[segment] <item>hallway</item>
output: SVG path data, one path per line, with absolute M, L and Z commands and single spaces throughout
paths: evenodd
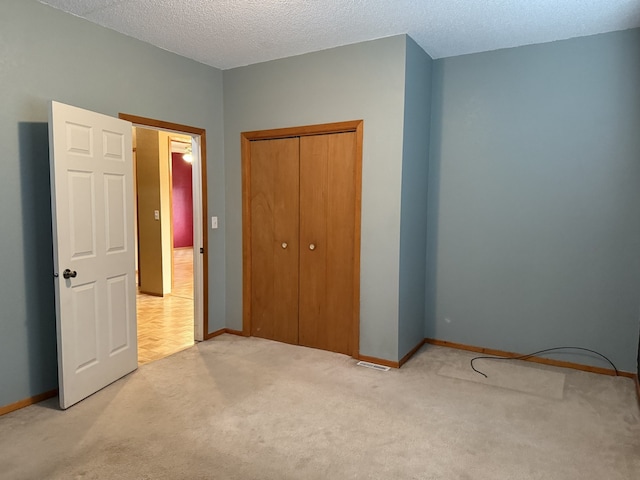
M 194 345 L 193 281 L 193 248 L 179 248 L 174 250 L 174 277 L 172 294 L 163 297 L 159 297 L 137 293 L 138 349 L 138 364 L 142 365 L 165 357 Z

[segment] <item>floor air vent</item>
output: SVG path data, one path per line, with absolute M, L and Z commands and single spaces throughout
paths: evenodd
M 370 368 L 375 370 L 384 371 L 389 371 L 390 367 L 380 365 L 369 362 L 364 361 L 360 361 L 356 364 L 359 366 Z

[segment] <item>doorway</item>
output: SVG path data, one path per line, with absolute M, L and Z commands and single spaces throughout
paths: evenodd
M 206 290 L 207 286 L 206 253 L 206 171 L 205 167 L 206 141 L 204 130 L 142 117 L 120 114 L 120 118 L 132 121 L 134 137 L 134 169 L 141 178 L 135 180 L 140 191 L 136 191 L 136 249 L 138 340 L 138 361 L 140 365 L 160 359 L 191 346 L 196 342 L 208 338 Z M 155 154 L 156 166 L 149 167 L 152 162 Z

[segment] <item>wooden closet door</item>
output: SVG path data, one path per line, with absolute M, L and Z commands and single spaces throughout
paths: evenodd
M 354 253 L 356 210 L 356 134 L 352 132 L 302 137 L 300 141 L 300 271 L 299 314 L 299 344 L 346 354 L 353 354 L 352 331 L 354 316 L 354 282 L 355 272 Z
M 294 138 L 251 141 L 251 235 L 251 335 L 293 344 L 298 344 L 299 204 L 299 138 Z

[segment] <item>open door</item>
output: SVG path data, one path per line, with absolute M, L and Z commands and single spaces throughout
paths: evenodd
M 52 101 L 49 122 L 53 241 L 60 407 L 66 409 L 137 368 L 137 342 L 133 216 L 132 123 Z

